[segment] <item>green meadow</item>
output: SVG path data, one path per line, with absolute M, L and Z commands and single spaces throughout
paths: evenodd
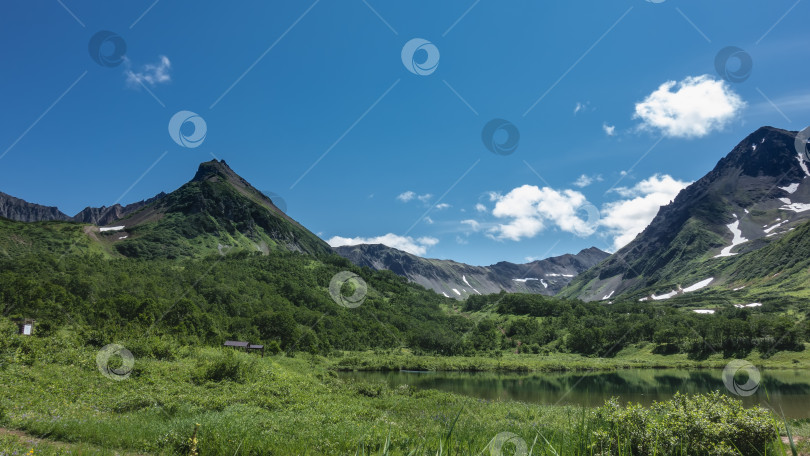
M 587 358 L 571 364 L 569 359 L 532 355 L 521 363 L 516 357 L 437 357 L 367 352 L 337 353 L 327 357 L 302 353 L 262 357 L 225 348 L 178 346 L 150 355 L 134 340 L 123 343 L 134 347 L 134 362 L 130 370 L 120 357 L 113 357 L 103 366 L 121 374 L 104 375 L 97 362 L 98 347 L 91 347 L 66 329 L 48 337 L 27 337 L 5 334 L 0 379 L 4 391 L 0 405 L 0 454 L 32 454 L 308 455 L 466 455 L 499 454 L 569 455 L 680 454 L 799 454 L 810 429 L 805 420 L 784 421 L 761 408 L 744 408 L 728 394 L 716 393 L 697 396 L 676 396 L 673 400 L 644 408 L 611 401 L 602 407 L 548 406 L 511 401 L 492 401 L 406 386 L 391 388 L 382 383 L 347 382 L 337 377 L 336 369 L 349 367 L 394 368 L 400 360 L 407 367 L 459 369 L 471 368 L 516 370 L 587 366 Z M 591 367 L 612 369 L 637 364 L 656 355 L 624 353 L 604 365 L 595 359 Z M 781 440 L 793 441 L 796 453 Z

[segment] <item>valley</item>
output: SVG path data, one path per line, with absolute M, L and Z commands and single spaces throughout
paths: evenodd
M 40 438 L 41 454 L 57 454 L 74 443 L 86 445 L 83 454 L 233 454 L 234 448 L 247 454 L 403 454 L 451 450 L 473 455 L 497 443 L 505 427 L 535 448 L 534 454 L 588 454 L 630 434 L 611 435 L 624 413 L 654 413 L 655 407 L 676 407 L 690 421 L 705 410 L 700 401 L 711 401 L 741 417 L 740 436 L 722 437 L 780 453 L 783 437 L 803 444 L 810 435 L 805 407 L 810 388 L 802 379 L 809 362 L 810 326 L 807 303 L 810 262 L 810 221 L 806 220 L 803 161 L 787 148 L 794 133 L 764 127 L 747 138 L 706 176 L 681 192 L 632 243 L 612 255 L 595 248 L 525 264 L 500 263 L 487 267 L 424 258 L 379 244 L 333 248 L 281 210 L 221 160 L 203 163 L 188 183 L 124 210 L 85 212 L 114 214 L 100 226 L 82 220 L 53 217 L 57 210 L 10 199 L 0 226 L 0 382 L 8 391 L 0 405 L 0 425 Z M 761 392 L 751 398 L 730 393 L 724 372 L 741 359 L 762 373 Z M 221 347 L 225 339 L 260 343 L 266 356 Z M 18 335 L 17 320 L 35 319 L 34 336 Z M 0 444 L 22 450 L 24 437 L 0 435 Z M 110 346 L 118 350 L 111 367 L 96 358 Z M 685 443 L 699 453 L 711 430 Z M 770 169 L 754 151 L 778 158 Z M 624 408 L 629 401 L 642 403 L 643 409 Z M 333 284 L 342 273 L 354 278 Z

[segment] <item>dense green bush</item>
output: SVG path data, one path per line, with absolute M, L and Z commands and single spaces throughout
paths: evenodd
M 596 411 L 596 441 L 594 445 L 607 454 L 622 454 L 643 455 L 658 454 L 709 455 L 713 456 L 766 454 L 766 449 L 777 436 L 776 425 L 767 410 L 757 407 L 745 409 L 741 402 L 719 392 L 691 396 L 678 393 L 669 401 L 654 403 L 650 408 L 644 408 L 637 404 L 629 404 L 623 408 L 615 397 Z
M 200 384 L 209 381 L 213 382 L 230 381 L 240 383 L 244 383 L 252 379 L 257 371 L 257 362 L 255 358 L 250 355 L 242 353 L 238 353 L 234 350 L 226 349 L 217 352 L 215 355 L 200 359 L 192 375 L 193 382 Z

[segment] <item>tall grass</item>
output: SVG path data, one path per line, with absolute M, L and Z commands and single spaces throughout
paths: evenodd
M 32 340 L 27 350 L 1 354 L 0 385 L 0 426 L 62 444 L 39 443 L 35 454 L 61 454 L 81 448 L 81 454 L 144 454 L 189 455 L 194 449 L 199 456 L 218 455 L 454 455 L 496 455 L 498 443 L 504 455 L 525 448 L 527 455 L 551 455 L 704 454 L 696 444 L 710 440 L 737 442 L 721 432 L 737 426 L 760 437 L 767 426 L 767 439 L 753 442 L 754 454 L 789 454 L 778 438 L 784 434 L 807 436 L 808 427 L 776 420 L 774 416 L 722 403 L 728 410 L 715 409 L 719 432 L 712 424 L 675 446 L 664 440 L 666 428 L 679 429 L 680 421 L 662 422 L 662 418 L 678 408 L 631 408 L 611 403 L 599 410 L 568 406 L 545 406 L 518 402 L 481 400 L 437 391 L 344 381 L 335 375 L 328 360 L 312 356 L 260 358 L 254 355 L 224 349 L 177 347 L 157 358 L 137 355 L 132 375 L 122 382 L 103 377 L 95 364 L 96 349 L 64 340 Z M 0 453 L 28 452 L 26 437 L 0 436 Z M 683 420 L 699 421 L 695 414 L 708 407 L 684 405 Z

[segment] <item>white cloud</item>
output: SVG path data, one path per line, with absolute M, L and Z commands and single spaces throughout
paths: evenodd
M 574 115 L 577 115 L 578 113 L 583 111 L 588 110 L 592 111 L 594 109 L 590 109 L 590 102 L 584 102 L 586 103 L 578 102 L 577 102 L 575 106 L 573 111 Z
M 428 224 L 434 224 L 434 222 L 431 217 L 427 216 L 424 219 L 424 221 Z
M 141 85 L 148 85 L 153 87 L 158 84 L 167 83 L 171 81 L 171 77 L 169 73 L 171 68 L 171 61 L 165 56 L 160 56 L 159 62 L 152 64 L 145 64 L 140 72 L 135 72 L 131 70 L 131 64 L 129 60 L 125 58 L 126 72 L 125 70 L 127 84 L 132 87 L 137 87 Z
M 330 246 L 335 247 L 350 245 L 369 244 L 381 244 L 407 252 L 412 254 L 421 256 L 426 254 L 428 248 L 437 245 L 440 240 L 430 237 L 421 237 L 417 239 L 411 237 L 395 235 L 392 232 L 382 236 L 367 238 L 358 237 L 352 238 L 346 238 L 338 236 L 330 238 L 327 242 Z
M 514 189 L 507 194 L 499 198 L 492 213 L 497 218 L 508 219 L 507 223 L 500 224 L 490 229 L 490 236 L 496 239 L 506 239 L 518 241 L 524 238 L 530 238 L 540 233 L 550 225 L 558 228 L 563 231 L 583 235 L 592 235 L 596 228 L 596 224 L 591 221 L 579 217 L 578 210 L 588 203 L 584 195 L 577 191 L 568 189 L 559 191 L 546 187 L 540 188 L 536 186 L 526 185 Z
M 640 233 L 641 233 L 657 214 L 660 206 L 667 205 L 684 188 L 691 183 L 677 180 L 668 175 L 660 175 L 656 174 L 630 188 L 625 187 L 614 189 L 618 194 L 627 199 L 606 203 L 601 212 L 600 225 L 606 229 L 609 236 L 613 237 L 613 248 L 617 250 L 629 243 Z
M 439 243 L 439 240 L 435 238 L 429 237 L 421 237 L 417 239 L 418 243 L 425 246 L 430 247 L 434 246 Z
M 429 202 L 433 195 L 428 193 L 426 194 L 420 195 L 412 191 L 405 191 L 396 197 L 399 201 L 407 203 L 415 199 L 425 204 Z
M 480 203 L 477 203 L 475 207 L 476 211 L 481 212 L 485 212 L 487 211 L 487 207 L 484 205 Z
M 554 228 L 580 236 L 588 236 L 597 232 L 611 239 L 616 251 L 634 239 L 636 235 L 643 231 L 656 215 L 660 206 L 668 204 L 689 182 L 679 181 L 668 175 L 655 174 L 631 187 L 621 187 L 613 190 L 621 199 L 605 203 L 600 211 L 588 201 L 581 192 L 569 189 L 559 190 L 527 185 L 515 188 L 503 196 L 499 196 L 491 215 L 506 221 L 495 225 L 471 220 L 462 220 L 462 224 L 468 225 L 473 231 L 485 230 L 492 239 L 518 241 L 536 236 L 547 229 Z M 577 182 L 583 183 L 601 180 L 601 176 L 581 175 Z
M 440 210 L 446 209 L 452 206 L 446 203 L 441 203 L 434 206 L 435 209 Z
M 739 114 L 746 104 L 739 95 L 735 93 L 725 81 L 715 79 L 708 75 L 688 77 L 679 82 L 667 81 L 642 101 L 636 104 L 634 118 L 642 121 L 640 128 L 659 131 L 668 137 L 693 138 L 706 136 L 713 131 L 721 129 Z
M 602 127 L 604 132 L 609 136 L 614 136 L 615 134 L 615 126 L 609 125 L 607 123 L 603 123 Z
M 590 185 L 594 182 L 600 182 L 604 180 L 601 175 L 590 176 L 583 174 L 572 184 L 576 186 L 582 188 L 586 187 Z
M 416 194 L 412 191 L 406 191 L 397 196 L 396 199 L 397 199 L 402 202 L 408 202 L 415 198 Z
M 467 220 L 462 220 L 461 223 L 465 225 L 467 225 L 474 231 L 479 231 L 480 229 L 480 223 L 475 220 L 469 219 Z

